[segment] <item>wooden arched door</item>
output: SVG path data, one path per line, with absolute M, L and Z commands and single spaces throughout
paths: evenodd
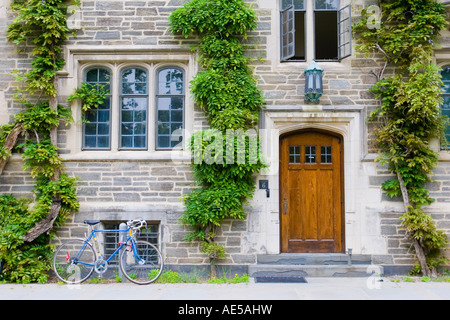
M 319 131 L 305 131 L 280 137 L 280 210 L 281 232 L 281 251 L 292 253 L 336 253 L 344 251 L 344 227 L 343 160 L 343 142 L 341 137 Z

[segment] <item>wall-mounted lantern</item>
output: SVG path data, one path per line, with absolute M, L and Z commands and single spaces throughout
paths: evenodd
M 320 98 L 323 93 L 323 83 L 322 79 L 324 71 L 314 60 L 308 67 L 305 71 L 305 102 L 311 102 L 318 103 Z

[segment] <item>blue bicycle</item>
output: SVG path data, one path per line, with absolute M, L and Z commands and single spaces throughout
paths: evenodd
M 101 276 L 108 268 L 108 264 L 115 255 L 119 253 L 119 265 L 125 277 L 131 282 L 142 285 L 151 283 L 157 280 L 161 273 L 164 265 L 162 256 L 157 247 L 150 243 L 145 241 L 135 239 L 136 232 L 146 225 L 146 221 L 142 219 L 135 219 L 127 222 L 127 230 L 98 230 L 92 227 L 101 222 L 98 220 L 87 220 L 83 222 L 92 228 L 90 235 L 85 239 L 78 238 L 69 240 L 58 247 L 54 254 L 53 265 L 54 270 L 59 279 L 66 283 L 73 284 L 81 283 L 89 278 L 95 270 Z M 119 242 L 117 248 L 106 260 L 100 252 L 97 237 L 98 232 L 127 232 L 127 239 L 123 242 Z M 95 250 L 94 248 L 91 242 L 94 242 Z

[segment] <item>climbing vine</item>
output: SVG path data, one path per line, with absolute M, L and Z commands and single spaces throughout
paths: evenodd
M 247 32 L 256 29 L 257 16 L 249 5 L 240 0 L 191 0 L 182 7 L 173 12 L 169 19 L 172 33 L 180 33 L 186 38 L 193 35 L 199 36 L 198 50 L 202 69 L 193 79 L 190 88 L 196 103 L 205 113 L 212 129 L 194 133 L 190 145 L 194 155 L 194 175 L 199 186 L 185 198 L 186 210 L 180 221 L 192 227 L 193 232 L 188 235 L 187 240 L 201 239 L 203 252 L 208 255 L 212 266 L 211 271 L 215 272 L 213 265 L 216 259 L 225 257 L 225 248 L 215 241 L 217 227 L 221 225 L 224 219 L 230 218 L 243 220 L 246 216 L 243 204 L 252 197 L 255 189 L 253 174 L 264 167 L 257 137 L 247 134 L 258 124 L 259 112 L 264 102 L 261 91 L 256 85 L 256 81 L 249 66 L 250 59 L 244 55 L 242 40 L 246 38 Z
M 58 92 L 56 73 L 63 68 L 65 61 L 61 56 L 63 43 L 71 32 L 66 23 L 67 5 L 61 0 L 14 0 L 10 6 L 16 17 L 7 29 L 8 40 L 17 45 L 19 51 L 27 52 L 28 46 L 32 43 L 31 59 L 31 68 L 25 72 L 16 71 L 16 81 L 23 84 L 15 91 L 15 102 L 23 105 L 24 111 L 16 114 L 13 122 L 0 128 L 0 174 L 15 149 L 22 152 L 24 163 L 24 170 L 29 168 L 31 176 L 35 179 L 35 199 L 17 199 L 10 195 L 0 196 L 0 259 L 3 263 L 0 279 L 15 282 L 30 282 L 34 281 L 45 282 L 47 278 L 47 272 L 51 267 L 52 247 L 49 243 L 53 227 L 63 224 L 69 213 L 78 210 L 79 206 L 76 194 L 76 178 L 70 177 L 65 173 L 57 144 L 57 129 L 61 122 L 68 124 L 72 122 L 71 110 L 59 105 L 57 100 Z M 24 142 L 18 144 L 20 134 L 25 137 Z
M 433 50 L 440 32 L 447 26 L 444 6 L 436 0 L 398 0 L 388 1 L 382 0 L 378 5 L 381 10 L 381 17 L 376 17 L 380 22 L 378 27 L 373 28 L 373 17 L 367 9 L 362 11 L 362 18 L 354 27 L 354 31 L 357 36 L 359 51 L 366 53 L 376 52 L 384 57 L 384 65 L 377 75 L 378 81 L 371 90 L 381 102 L 381 106 L 371 116 L 371 121 L 382 121 L 376 132 L 377 142 L 381 155 L 378 160 L 387 166 L 397 177 L 386 182 L 381 187 L 391 197 L 402 196 L 406 211 L 400 218 L 409 238 L 412 240 L 423 274 L 429 276 L 434 275 L 437 258 L 441 249 L 445 248 L 448 240 L 444 232 L 438 230 L 432 217 L 424 211 L 424 206 L 430 205 L 433 201 L 425 184 L 431 180 L 432 171 L 438 160 L 438 154 L 430 148 L 430 140 L 441 137 L 446 123 L 440 112 L 442 84 L 439 69 L 433 62 Z M 383 75 L 389 66 L 399 71 L 390 77 Z

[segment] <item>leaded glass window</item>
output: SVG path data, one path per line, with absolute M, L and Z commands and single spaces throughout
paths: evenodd
M 147 149 L 147 127 L 148 105 L 148 80 L 147 71 L 139 68 L 128 68 L 123 71 L 121 75 L 121 93 L 120 116 L 121 120 L 120 135 L 120 149 Z
M 443 99 L 443 103 L 441 106 L 441 110 L 443 115 L 449 117 L 450 119 L 450 66 L 444 66 L 442 72 L 441 71 L 442 79 L 442 80 L 444 84 L 442 94 Z M 448 125 L 445 129 L 445 135 L 447 140 L 447 144 L 449 144 L 450 142 L 450 128 Z M 442 146 L 445 147 L 447 146 Z
M 332 146 L 321 146 L 321 163 L 324 164 L 331 164 L 332 162 Z
M 301 163 L 301 146 L 290 146 L 289 149 L 289 162 L 295 164 L 297 164 Z
M 316 146 L 305 146 L 305 163 L 309 164 L 316 163 Z
M 156 144 L 158 149 L 173 149 L 183 141 L 183 135 L 182 130 L 184 126 L 184 106 L 185 102 L 184 89 L 184 73 L 181 69 L 173 67 L 169 67 L 159 70 L 157 77 L 157 113 Z
M 105 98 L 104 103 L 96 108 L 93 108 L 85 112 L 84 116 L 83 135 L 83 149 L 90 149 L 94 150 L 99 149 L 110 149 L 111 127 L 111 102 L 110 87 L 111 71 L 105 68 L 90 68 L 85 75 L 85 82 L 90 86 L 96 89 L 103 88 L 107 94 Z

